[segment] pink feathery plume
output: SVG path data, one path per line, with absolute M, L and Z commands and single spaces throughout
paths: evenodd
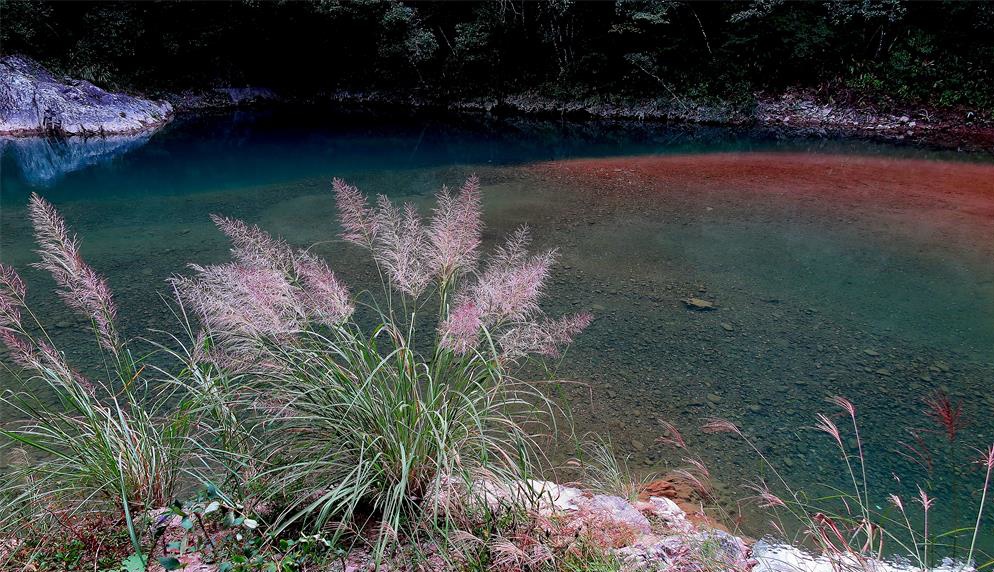
M 475 175 L 469 178 L 454 197 L 444 185 L 437 196 L 437 203 L 430 226 L 429 236 L 433 247 L 432 264 L 435 270 L 444 282 L 454 276 L 470 271 L 477 263 L 482 229 L 482 212 L 479 181 Z
M 844 409 L 851 418 L 855 419 L 856 411 L 855 407 L 852 402 L 845 398 L 840 396 L 834 396 L 829 399 L 830 403 L 831 402 L 843 409 Z
M 232 255 L 239 262 L 249 265 L 263 265 L 289 273 L 293 268 L 293 255 L 292 251 L 285 241 L 275 238 L 255 225 L 249 225 L 241 220 L 233 219 L 217 215 L 211 215 L 211 219 L 215 224 L 232 242 Z
M 918 500 L 926 513 L 930 510 L 934 502 L 935 498 L 930 498 L 924 490 L 920 487 L 918 487 L 919 496 Z
M 967 425 L 963 416 L 962 405 L 962 401 L 953 402 L 945 392 L 940 390 L 931 394 L 923 400 L 927 407 L 925 412 L 927 416 L 935 420 L 944 430 L 946 434 L 947 440 L 951 443 L 956 440 L 957 433 Z
M 486 314 L 493 322 L 524 320 L 529 316 L 538 312 L 538 302 L 542 295 L 545 281 L 549 275 L 550 257 L 537 256 L 523 264 L 489 276 L 481 282 L 480 299 Z
M 690 465 L 684 468 L 678 469 L 673 471 L 676 475 L 680 477 L 699 493 L 702 497 L 709 498 L 713 497 L 713 488 L 711 485 L 711 477 L 710 473 L 704 464 L 699 459 L 687 458 L 682 459 Z
M 35 352 L 34 346 L 25 338 L 8 329 L 0 328 L 0 341 L 8 348 L 10 357 L 14 363 L 25 368 L 34 368 L 36 363 Z
M 702 426 L 702 430 L 707 433 L 731 433 L 742 437 L 742 431 L 731 421 L 719 418 L 712 418 Z
M 295 261 L 295 270 L 302 287 L 298 293 L 300 304 L 308 315 L 320 323 L 327 325 L 336 325 L 348 318 L 354 310 L 348 290 L 328 267 L 325 262 L 308 253 L 299 253 Z
M 845 448 L 840 432 L 836 424 L 827 416 L 821 413 L 817 413 L 818 421 L 815 427 L 818 430 L 830 435 L 836 442 L 840 448 Z
M 479 304 L 484 321 L 488 326 L 504 322 L 520 322 L 540 313 L 538 304 L 555 255 L 552 251 L 529 257 L 526 249 L 530 240 L 527 228 L 522 227 L 510 237 L 505 245 L 498 248 L 491 258 L 485 271 L 468 295 Z
M 12 361 L 18 365 L 27 368 L 33 367 L 35 348 L 25 333 L 22 322 L 21 309 L 25 307 L 26 285 L 16 271 L 11 267 L 0 263 L 0 340 L 9 350 Z
M 762 508 L 773 508 L 786 506 L 786 503 L 778 496 L 773 493 L 766 482 L 761 481 L 757 484 L 747 485 L 747 488 L 751 489 L 756 492 L 755 498 L 758 502 L 758 506 Z
M 986 467 L 989 471 L 990 470 L 994 469 L 994 445 L 992 445 L 982 452 L 982 456 L 980 458 L 979 463 Z
M 588 312 L 535 323 L 525 323 L 508 329 L 500 338 L 499 343 L 501 347 L 503 357 L 507 359 L 515 359 L 530 354 L 538 354 L 550 357 L 557 357 L 562 346 L 568 345 L 572 340 L 590 324 L 593 318 Z
M 101 345 L 116 355 L 120 352 L 120 341 L 115 328 L 116 307 L 106 281 L 81 259 L 79 252 L 79 243 L 76 236 L 70 234 L 62 218 L 52 205 L 33 192 L 30 200 L 29 211 L 42 262 L 34 266 L 49 271 L 62 290 L 58 292 L 68 306 L 93 321 Z
M 506 240 L 504 245 L 498 246 L 494 253 L 490 256 L 490 266 L 505 267 L 520 265 L 527 257 L 527 249 L 531 241 L 531 237 L 530 232 L 527 226 L 522 225 L 513 232 Z
M 441 345 L 457 354 L 464 355 L 475 349 L 478 345 L 480 332 L 482 325 L 479 308 L 471 301 L 467 301 L 456 306 L 440 327 Z
M 898 496 L 894 494 L 888 494 L 888 498 L 891 503 L 903 513 L 905 512 L 904 505 L 902 499 Z
M 572 343 L 576 336 L 586 329 L 593 322 L 593 315 L 586 312 L 577 314 L 566 316 L 547 322 L 549 326 L 549 336 L 554 341 L 555 345 L 560 347 Z M 558 356 L 558 347 L 555 351 Z
M 302 313 L 297 296 L 286 275 L 276 269 L 238 264 L 227 264 L 203 267 L 191 265 L 199 275 L 197 280 L 182 278 L 174 279 L 173 283 L 183 299 L 190 303 L 213 332 L 223 338 L 235 339 L 271 337 L 283 336 L 299 329 Z
M 428 241 L 425 229 L 415 207 L 411 204 L 405 204 L 402 212 L 393 205 L 387 197 L 380 195 L 375 219 L 377 232 L 373 252 L 374 256 L 386 270 L 390 281 L 397 290 L 416 298 L 421 294 L 431 281 L 431 277 L 426 266 Z
M 0 330 L 10 328 L 21 330 L 21 308 L 25 306 L 26 287 L 22 279 L 12 267 L 0 263 Z
M 658 419 L 658 421 L 667 435 L 658 437 L 655 442 L 669 445 L 675 448 L 686 449 L 686 443 L 681 433 L 675 425 L 663 419 Z
M 366 197 L 355 187 L 346 183 L 342 179 L 334 178 L 333 183 L 339 220 L 343 230 L 342 239 L 357 245 L 372 249 L 374 239 L 377 233 L 377 220 L 372 210 L 368 206 Z

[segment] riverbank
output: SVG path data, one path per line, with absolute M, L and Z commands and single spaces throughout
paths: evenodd
M 292 95 L 261 87 L 219 88 L 200 92 L 166 93 L 160 95 L 182 111 L 266 106 L 290 103 L 378 110 L 486 115 L 498 118 L 553 118 L 573 120 L 631 120 L 652 123 L 742 127 L 775 131 L 785 137 L 839 138 L 846 137 L 877 141 L 900 142 L 933 148 L 971 152 L 994 153 L 994 120 L 963 110 L 895 106 L 885 110 L 871 104 L 835 103 L 830 97 L 810 91 L 792 90 L 780 94 L 752 93 L 748 103 L 699 101 L 662 94 L 638 98 L 615 96 L 610 94 L 569 99 L 555 98 L 533 91 L 498 97 L 452 98 L 415 91 L 396 92 L 343 90 L 304 95 Z
M 704 514 L 705 497 L 694 498 L 674 491 L 692 491 L 683 478 L 676 475 L 644 485 L 635 499 L 537 480 L 506 484 L 478 481 L 471 490 L 459 490 L 460 499 L 438 498 L 440 510 L 460 510 L 457 520 L 468 528 L 434 540 L 400 540 L 386 555 L 373 548 L 377 529 L 374 522 L 356 529 L 350 545 L 321 534 L 275 543 L 244 504 L 231 504 L 222 496 L 215 495 L 136 513 L 129 527 L 142 543 L 153 547 L 148 554 L 133 553 L 121 523 L 101 514 L 64 515 L 63 528 L 39 544 L 0 535 L 0 564 L 29 563 L 22 569 L 29 570 L 115 565 L 124 570 L 218 572 L 280 569 L 334 572 L 463 572 L 470 570 L 493 572 L 547 571 L 664 572 L 711 570 L 726 572 L 831 572 L 842 567 L 881 572 L 925 572 L 911 564 L 859 557 L 855 552 L 815 554 L 797 546 L 770 538 L 758 541 L 729 532 L 727 528 Z M 930 571 L 974 572 L 971 565 L 947 561 Z M 474 521 L 481 514 L 488 515 L 483 523 Z
M 43 135 L 88 137 L 152 132 L 172 119 L 174 112 L 297 104 L 371 110 L 399 110 L 407 112 L 484 115 L 499 118 L 518 117 L 553 118 L 575 120 L 628 120 L 674 124 L 745 127 L 769 130 L 787 137 L 848 137 L 881 141 L 894 141 L 957 151 L 994 153 L 994 120 L 960 109 L 934 109 L 891 105 L 885 110 L 875 105 L 834 101 L 830 95 L 811 91 L 790 90 L 783 93 L 755 93 L 737 103 L 717 100 L 698 101 L 672 93 L 647 94 L 640 97 L 599 94 L 569 98 L 547 96 L 536 90 L 501 96 L 453 97 L 421 90 L 393 91 L 338 91 L 303 94 L 284 93 L 264 87 L 222 87 L 181 92 L 166 92 L 147 97 L 108 92 L 88 82 L 69 78 L 57 78 L 37 63 L 23 56 L 13 55 L 2 58 L 3 80 L 0 84 L 0 136 L 27 137 Z

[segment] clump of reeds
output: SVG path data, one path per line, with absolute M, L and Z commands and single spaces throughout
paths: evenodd
M 70 309 L 89 322 L 103 363 L 86 375 L 74 369 L 28 305 L 26 284 L 12 267 L 0 264 L 0 337 L 10 352 L 15 377 L 21 381 L 21 388 L 5 390 L 0 400 L 14 412 L 14 419 L 0 430 L 2 436 L 34 453 L 32 462 L 10 468 L 5 478 L 21 494 L 15 494 L 7 507 L 30 505 L 40 510 L 16 513 L 25 519 L 59 514 L 71 518 L 80 513 L 114 507 L 127 521 L 138 544 L 132 525 L 132 513 L 170 503 L 178 482 L 192 455 L 187 438 L 192 419 L 187 409 L 166 406 L 172 394 L 170 387 L 150 388 L 145 356 L 137 357 L 118 327 L 116 305 L 106 280 L 81 258 L 79 241 L 53 206 L 37 195 L 31 196 L 29 211 L 41 260 L 36 266 L 50 273 L 58 288 L 57 292 Z M 17 529 L 24 520 L 8 517 L 0 527 Z
M 580 444 L 579 456 L 572 462 L 581 469 L 583 484 L 594 492 L 622 497 L 631 502 L 635 502 L 645 489 L 647 484 L 653 480 L 654 476 L 650 474 L 638 476 L 630 469 L 626 457 L 619 457 L 612 442 L 607 437 L 593 436 Z
M 355 298 L 321 259 L 240 221 L 215 216 L 215 224 L 232 240 L 233 263 L 192 267 L 196 275 L 174 280 L 182 300 L 199 315 L 214 362 L 249 375 L 250 396 L 242 409 L 255 412 L 251 434 L 263 436 L 254 454 L 258 467 L 251 481 L 282 509 L 273 523 L 276 530 L 295 527 L 357 532 L 372 521 L 381 545 L 400 536 L 433 527 L 444 512 L 436 499 L 456 481 L 471 485 L 481 473 L 491 478 L 519 478 L 535 460 L 534 433 L 544 423 L 536 411 L 551 405 L 535 387 L 512 378 L 513 367 L 532 354 L 554 355 L 591 321 L 587 314 L 548 319 L 539 305 L 555 252 L 528 254 L 528 231 L 522 227 L 481 264 L 482 216 L 478 182 L 474 176 L 454 193 L 443 187 L 430 220 L 424 221 L 413 205 L 398 206 L 382 195 L 372 207 L 357 189 L 337 179 L 334 183 L 343 240 L 368 250 L 382 279 L 383 297 Z M 377 318 L 375 327 L 365 330 L 353 315 L 359 304 Z
M 584 314 L 549 319 L 539 306 L 556 252 L 529 253 L 528 229 L 519 229 L 487 257 L 481 253 L 482 216 L 478 181 L 472 177 L 454 193 L 443 187 L 429 221 L 411 205 L 397 206 L 381 195 L 372 207 L 357 189 L 337 179 L 334 185 L 344 240 L 368 250 L 382 278 L 383 296 L 353 295 L 322 259 L 241 221 L 215 215 L 214 223 L 232 241 L 232 262 L 208 266 L 190 265 L 194 275 L 171 280 L 178 304 L 172 309 L 181 327 L 141 355 L 118 325 L 117 308 L 106 280 L 82 260 L 79 242 L 50 203 L 34 195 L 29 206 L 43 268 L 51 273 L 66 304 L 90 323 L 104 366 L 86 374 L 74 370 L 27 305 L 25 284 L 14 269 L 0 264 L 0 333 L 26 386 L 42 381 L 59 399 L 51 406 L 29 390 L 4 393 L 4 403 L 16 409 L 18 419 L 0 434 L 39 453 L 35 459 L 4 476 L 18 488 L 4 497 L 5 512 L 28 518 L 56 508 L 57 513 L 116 510 L 127 525 L 138 558 L 143 560 L 142 531 L 135 520 L 171 503 L 183 477 L 232 487 L 252 506 L 269 506 L 268 538 L 305 530 L 351 536 L 373 532 L 378 549 L 425 531 L 452 531 L 454 495 L 476 496 L 481 483 L 526 479 L 542 455 L 535 438 L 550 431 L 552 404 L 536 386 L 518 380 L 513 373 L 533 356 L 556 356 L 592 319 Z M 354 314 L 358 306 L 377 319 L 374 327 L 364 328 Z

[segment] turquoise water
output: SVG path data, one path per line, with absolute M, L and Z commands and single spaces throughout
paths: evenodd
M 906 158 L 948 159 L 951 155 L 866 142 L 783 139 L 770 134 L 712 128 L 682 129 L 623 123 L 489 122 L 483 120 L 316 114 L 307 109 L 211 115 L 182 119 L 150 137 L 86 143 L 19 142 L 6 145 L 2 159 L 0 241 L 3 261 L 22 270 L 40 313 L 51 321 L 69 349 L 88 342 L 73 331 L 78 322 L 59 307 L 48 278 L 27 266 L 34 261 L 24 206 L 33 190 L 52 200 L 83 239 L 83 256 L 109 279 L 131 334 L 173 325 L 160 299 L 167 276 L 184 271 L 186 263 L 224 260 L 228 247 L 207 219 L 210 212 L 243 218 L 302 246 L 313 244 L 351 284 L 369 280 L 355 253 L 333 242 L 337 230 L 330 192 L 330 177 L 344 177 L 363 189 L 425 204 L 441 184 L 457 185 L 468 173 L 479 173 L 486 195 L 487 243 L 524 222 L 533 228 L 538 246 L 559 246 L 561 257 L 547 306 L 551 312 L 590 310 L 597 318 L 562 363 L 561 376 L 584 383 L 562 389 L 579 430 L 607 434 L 638 471 L 663 472 L 680 465 L 681 455 L 655 442 L 663 418 L 685 429 L 685 437 L 707 463 L 726 501 L 746 494 L 742 488 L 763 470 L 746 446 L 696 430 L 705 418 L 721 416 L 737 422 L 799 484 L 838 483 L 841 466 L 826 437 L 810 430 L 816 411 L 832 411 L 824 397 L 841 393 L 858 405 L 877 494 L 913 491 L 912 483 L 929 478 L 945 520 L 977 502 L 969 493 L 979 482 L 971 448 L 994 442 L 994 261 L 984 243 L 994 244 L 994 225 L 979 228 L 975 243 L 948 240 L 940 233 L 908 239 L 915 206 L 821 209 L 798 201 L 748 200 L 736 194 L 680 192 L 627 199 L 606 194 L 602 188 L 552 176 L 533 164 L 550 160 L 631 155 L 774 151 L 885 157 L 899 167 Z M 920 398 L 939 387 L 962 401 L 970 425 L 955 448 L 934 440 L 933 455 L 959 467 L 930 474 L 892 453 L 911 427 L 929 427 Z M 692 312 L 680 301 L 693 295 L 717 302 L 717 312 Z M 753 518 L 744 524 L 753 535 L 762 532 L 762 523 Z M 985 162 L 983 156 L 954 158 Z

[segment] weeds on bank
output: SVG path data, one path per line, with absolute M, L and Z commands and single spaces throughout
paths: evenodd
M 592 491 L 602 494 L 618 496 L 631 502 L 635 502 L 655 476 L 650 474 L 638 476 L 629 468 L 626 458 L 618 458 L 610 438 L 592 435 L 580 445 L 577 457 L 570 464 L 580 469 L 583 484 Z
M 234 263 L 194 268 L 196 276 L 174 280 L 181 297 L 203 322 L 215 363 L 250 374 L 241 408 L 253 411 L 250 434 L 265 436 L 253 453 L 254 473 L 249 480 L 275 509 L 271 524 L 279 531 L 295 526 L 314 531 L 331 530 L 334 538 L 358 534 L 375 521 L 378 552 L 401 536 L 432 529 L 447 510 L 436 499 L 451 490 L 470 491 L 481 475 L 500 481 L 518 480 L 536 463 L 535 429 L 548 431 L 540 409 L 552 406 L 536 387 L 512 378 L 511 371 L 522 360 L 533 354 L 554 355 L 591 320 L 586 314 L 549 320 L 538 306 L 555 253 L 528 254 L 528 230 L 520 228 L 481 265 L 479 249 L 482 224 L 478 182 L 473 177 L 455 193 L 443 188 L 430 221 L 424 221 L 412 205 L 397 206 L 381 195 L 373 207 L 356 188 L 336 179 L 335 191 L 344 240 L 369 252 L 381 277 L 382 297 L 366 293 L 354 298 L 322 260 L 242 222 L 215 216 L 216 225 L 232 240 Z M 354 316 L 358 305 L 377 325 L 367 331 Z
M 446 537 L 452 551 L 456 556 L 449 569 L 496 572 L 512 572 L 522 570 L 557 572 L 587 570 L 622 570 L 621 560 L 613 554 L 612 549 L 630 545 L 635 539 L 636 533 L 631 529 L 603 516 L 574 514 L 546 514 L 518 507 L 508 512 L 498 511 L 472 523 L 465 523 Z
M 760 506 L 771 510 L 774 517 L 773 526 L 784 538 L 791 539 L 790 531 L 800 524 L 800 537 L 794 536 L 792 542 L 816 547 L 836 568 L 872 571 L 883 560 L 896 556 L 907 558 L 920 570 L 932 570 L 945 558 L 948 567 L 963 569 L 986 570 L 994 568 L 994 559 L 978 550 L 977 542 L 982 536 L 983 523 L 994 464 L 994 445 L 983 451 L 976 451 L 975 459 L 983 475 L 977 494 L 979 498 L 972 522 L 951 530 L 937 532 L 931 518 L 933 506 L 940 499 L 929 492 L 927 484 L 918 484 L 915 498 L 905 498 L 889 492 L 882 509 L 877 499 L 887 485 L 868 479 L 868 461 L 855 406 L 846 398 L 834 397 L 829 401 L 837 407 L 850 430 L 852 441 L 847 440 L 847 431 L 836 422 L 837 415 L 817 414 L 816 430 L 828 436 L 838 450 L 845 467 L 845 474 L 851 486 L 847 489 L 832 488 L 832 494 L 813 497 L 793 486 L 755 442 L 731 422 L 719 419 L 710 421 L 703 427 L 706 432 L 732 434 L 745 442 L 762 462 L 771 476 L 772 483 L 763 481 L 754 486 L 754 501 Z M 926 415 L 937 422 L 949 443 L 955 440 L 957 432 L 964 427 L 960 407 L 943 394 L 934 394 L 925 399 Z M 911 431 L 918 438 L 913 446 L 902 442 L 897 453 L 914 459 L 932 474 L 932 459 L 923 437 L 930 429 Z M 970 540 L 967 546 L 959 545 L 955 540 L 964 536 Z

